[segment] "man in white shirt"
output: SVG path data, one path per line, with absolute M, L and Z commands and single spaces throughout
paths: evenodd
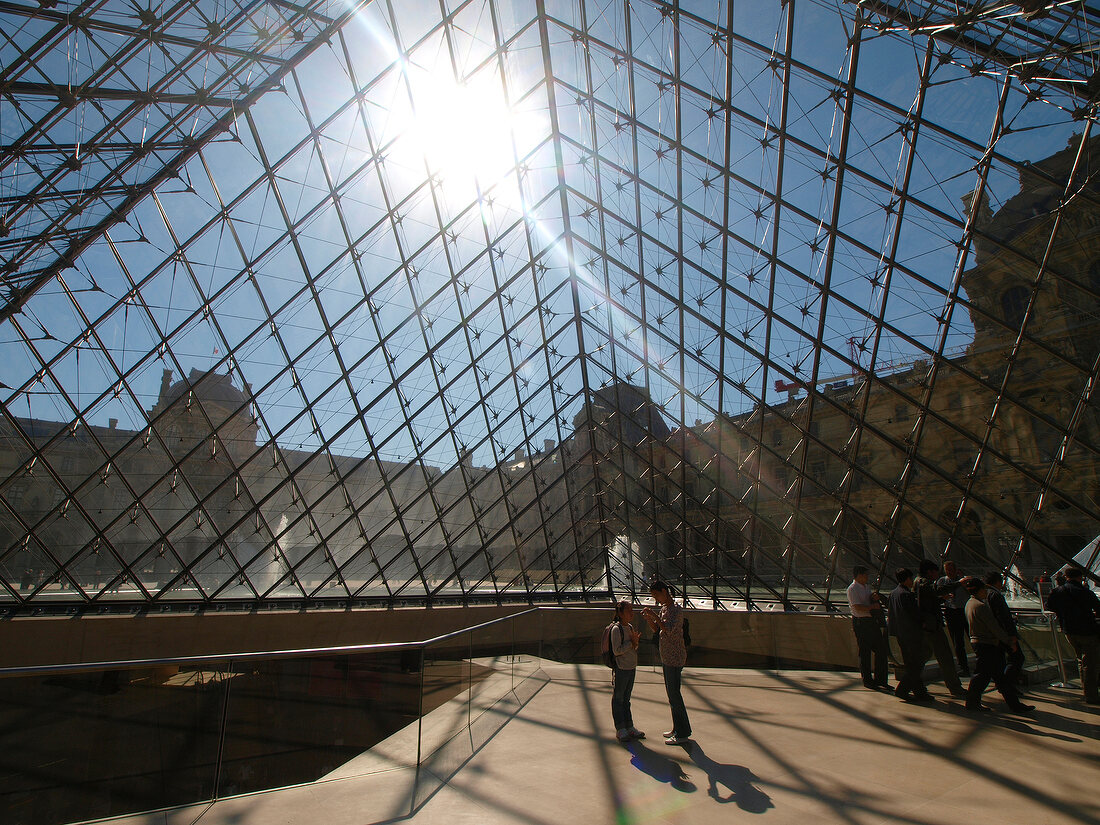
M 888 688 L 888 643 L 880 620 L 882 608 L 877 595 L 868 587 L 868 569 L 864 566 L 855 566 L 853 570 L 854 579 L 847 589 L 847 596 L 852 616 L 853 628 L 857 643 L 860 670 L 864 686 L 870 689 Z

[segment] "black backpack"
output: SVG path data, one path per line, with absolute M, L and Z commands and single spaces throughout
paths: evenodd
M 601 659 L 606 666 L 613 669 L 617 668 L 616 659 L 611 642 L 611 632 L 617 626 L 622 634 L 621 624 L 616 620 L 605 627 L 602 635 L 601 646 Z

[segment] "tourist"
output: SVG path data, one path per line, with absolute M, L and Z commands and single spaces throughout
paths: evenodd
M 1062 629 L 1068 638 L 1077 656 L 1084 698 L 1088 704 L 1100 704 L 1100 692 L 1097 685 L 1100 680 L 1100 599 L 1084 582 L 1084 570 L 1075 564 L 1065 570 L 1066 582 L 1053 590 L 1047 601 L 1047 609 L 1056 614 Z
M 913 574 L 908 568 L 900 568 L 895 575 L 897 586 L 889 595 L 889 634 L 898 639 L 903 665 L 902 675 L 895 689 L 895 695 L 903 700 L 926 701 L 931 699 L 923 682 L 922 674 L 924 663 L 921 615 L 913 589 Z
M 632 626 L 633 608 L 629 601 L 620 601 L 616 606 L 615 621 L 610 630 L 609 647 L 614 658 L 612 699 L 611 708 L 618 741 L 623 742 L 645 738 L 645 734 L 633 725 L 631 706 L 631 694 L 635 681 L 640 633 Z
M 668 585 L 655 579 L 650 586 L 650 593 L 659 608 L 656 612 L 650 607 L 643 608 L 643 616 L 653 630 L 659 634 L 659 650 L 667 696 L 670 705 L 673 727 L 664 733 L 665 743 L 669 745 L 681 745 L 689 742 L 692 731 L 681 691 L 682 670 L 686 663 L 687 652 L 683 636 L 683 609 L 673 601 Z
M 970 597 L 961 583 L 961 575 L 954 561 L 948 560 L 943 563 L 943 574 L 937 582 L 937 586 L 944 595 L 943 611 L 947 632 L 952 644 L 958 664 L 958 673 L 961 677 L 970 675 L 966 649 L 968 634 L 965 617 L 965 605 Z
M 942 590 L 937 586 L 938 566 L 935 562 L 924 558 L 919 565 L 919 575 L 913 584 L 922 622 L 923 648 L 923 662 L 927 661 L 930 655 L 934 655 L 944 682 L 953 697 L 962 698 L 966 696 L 958 676 L 944 629 L 943 602 L 947 591 Z
M 988 590 L 985 582 L 975 577 L 966 577 L 962 581 L 970 596 L 965 608 L 971 643 L 976 655 L 975 672 L 967 688 L 966 709 L 972 711 L 988 711 L 992 709 L 981 702 L 982 695 L 992 679 L 1011 711 L 1028 714 L 1035 706 L 1021 702 L 1014 684 L 1005 677 L 1005 650 L 1015 650 L 1018 646 L 1017 640 L 1005 631 L 995 617 L 987 602 Z
M 992 572 L 985 577 L 985 582 L 988 592 L 986 600 L 994 616 L 1003 629 L 1017 642 L 1014 649 L 1010 649 L 1005 652 L 1006 660 L 1005 677 L 1013 684 L 1018 686 L 1024 668 L 1025 658 L 1021 647 L 1018 641 L 1018 630 L 1015 618 L 1002 592 L 1004 581 L 1003 574 Z
M 882 609 L 877 593 L 873 593 L 868 586 L 868 568 L 858 565 L 853 568 L 853 580 L 846 591 L 852 617 L 853 629 L 857 644 L 859 668 L 864 686 L 870 689 L 888 688 L 888 641 L 881 631 L 881 621 L 874 613 L 881 613 Z

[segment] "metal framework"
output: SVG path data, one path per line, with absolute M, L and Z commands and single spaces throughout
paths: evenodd
M 700 607 L 833 609 L 854 563 L 868 564 L 882 579 L 923 556 L 954 559 L 971 572 L 1006 572 L 1020 596 L 1100 535 L 1100 263 L 1097 11 L 1086 2 L 637 2 L 610 0 L 98 3 L 0 2 L 0 602 L 12 611 L 229 604 L 586 600 L 642 591 L 648 576 L 669 577 Z

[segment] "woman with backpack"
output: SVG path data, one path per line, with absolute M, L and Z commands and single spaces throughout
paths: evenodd
M 630 702 L 632 690 L 634 685 L 638 658 L 637 650 L 640 642 L 640 633 L 632 626 L 633 608 L 629 601 L 621 601 L 616 604 L 615 619 L 609 630 L 609 649 L 613 658 L 613 689 L 611 707 L 618 740 L 622 742 L 644 738 L 645 734 L 633 726 Z

